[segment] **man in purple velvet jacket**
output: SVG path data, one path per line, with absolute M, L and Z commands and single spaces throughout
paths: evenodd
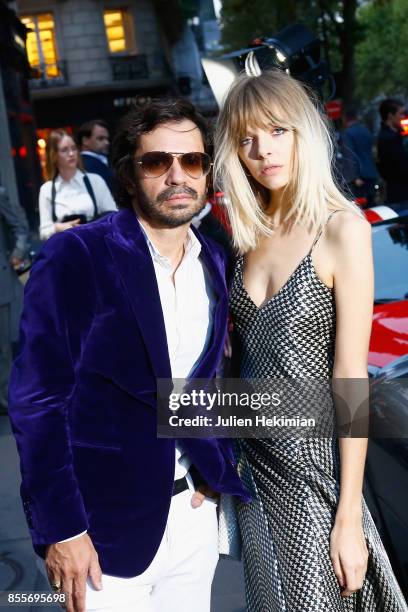
M 224 273 L 224 258 L 220 248 L 190 228 L 190 221 L 203 207 L 210 164 L 205 123 L 190 103 L 161 101 L 130 113 L 114 144 L 114 157 L 119 186 L 118 201 L 120 211 L 93 223 L 55 235 L 45 245 L 35 263 L 26 289 L 20 352 L 11 375 L 10 414 L 21 459 L 23 503 L 36 552 L 42 557 L 52 586 L 69 594 L 68 611 L 99 610 L 149 612 L 209 612 L 211 583 L 218 558 L 216 504 L 210 497 L 193 509 L 191 469 L 195 469 L 211 489 L 250 499 L 235 471 L 231 450 L 226 441 L 210 439 L 158 439 L 156 433 L 156 378 L 213 378 L 223 347 L 227 314 L 227 294 Z

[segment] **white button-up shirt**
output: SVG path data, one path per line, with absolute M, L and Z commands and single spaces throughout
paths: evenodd
M 215 296 L 209 280 L 209 275 L 199 258 L 201 245 L 191 229 L 189 229 L 184 250 L 184 256 L 173 277 L 174 269 L 169 259 L 161 255 L 140 224 L 146 239 L 153 262 L 157 281 L 165 325 L 172 377 L 184 379 L 189 377 L 196 365 L 207 348 L 213 329 L 213 314 L 215 303 Z M 182 451 L 180 444 L 176 444 L 176 454 L 175 479 L 182 478 L 187 472 L 191 462 L 186 454 Z
M 55 211 L 58 221 L 62 220 L 64 216 L 69 215 L 78 214 L 86 215 L 87 219 L 92 220 L 94 213 L 94 206 L 83 179 L 84 174 L 79 168 L 71 180 L 65 181 L 59 174 L 55 180 L 56 195 L 55 198 Z M 51 235 L 55 233 L 55 224 L 52 218 L 51 196 L 52 192 L 52 181 L 48 181 L 41 186 L 39 197 L 40 229 L 40 236 L 42 240 L 48 239 Z M 97 204 L 98 213 L 113 211 L 117 208 L 110 191 L 102 177 L 93 173 L 87 174 L 93 190 Z

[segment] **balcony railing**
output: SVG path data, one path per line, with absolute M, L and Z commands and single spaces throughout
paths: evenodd
M 35 89 L 67 85 L 67 80 L 66 63 L 63 61 L 59 61 L 52 64 L 31 65 L 31 71 L 30 86 Z
M 112 77 L 114 81 L 118 81 L 142 79 L 147 79 L 149 76 L 147 57 L 145 54 L 137 54 L 139 55 L 109 57 L 110 59 L 112 70 Z

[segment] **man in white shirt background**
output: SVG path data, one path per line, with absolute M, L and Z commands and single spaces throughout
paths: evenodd
M 157 378 L 213 378 L 222 353 L 227 321 L 228 299 L 225 280 L 225 258 L 220 247 L 189 227 L 192 219 L 204 206 L 210 163 L 205 122 L 188 101 L 157 101 L 131 112 L 117 135 L 113 156 L 118 179 L 118 212 L 93 223 L 57 234 L 47 242 L 33 268 L 27 288 L 23 322 L 23 342 L 11 376 L 10 415 L 21 458 L 23 503 L 36 552 L 43 557 L 52 588 L 69 593 L 68 612 L 111 610 L 115 612 L 209 612 L 211 585 L 218 557 L 216 502 L 211 497 L 192 498 L 194 488 L 190 471 L 193 467 L 212 490 L 235 495 L 248 502 L 249 496 L 237 475 L 230 445 L 225 440 L 157 438 Z

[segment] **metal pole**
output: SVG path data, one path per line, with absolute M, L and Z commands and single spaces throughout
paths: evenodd
M 8 117 L 4 93 L 2 76 L 1 63 L 0 66 L 0 179 L 1 183 L 6 189 L 11 202 L 19 205 L 19 199 L 15 169 L 14 163 L 11 154 L 11 148 L 12 148 L 9 129 Z

